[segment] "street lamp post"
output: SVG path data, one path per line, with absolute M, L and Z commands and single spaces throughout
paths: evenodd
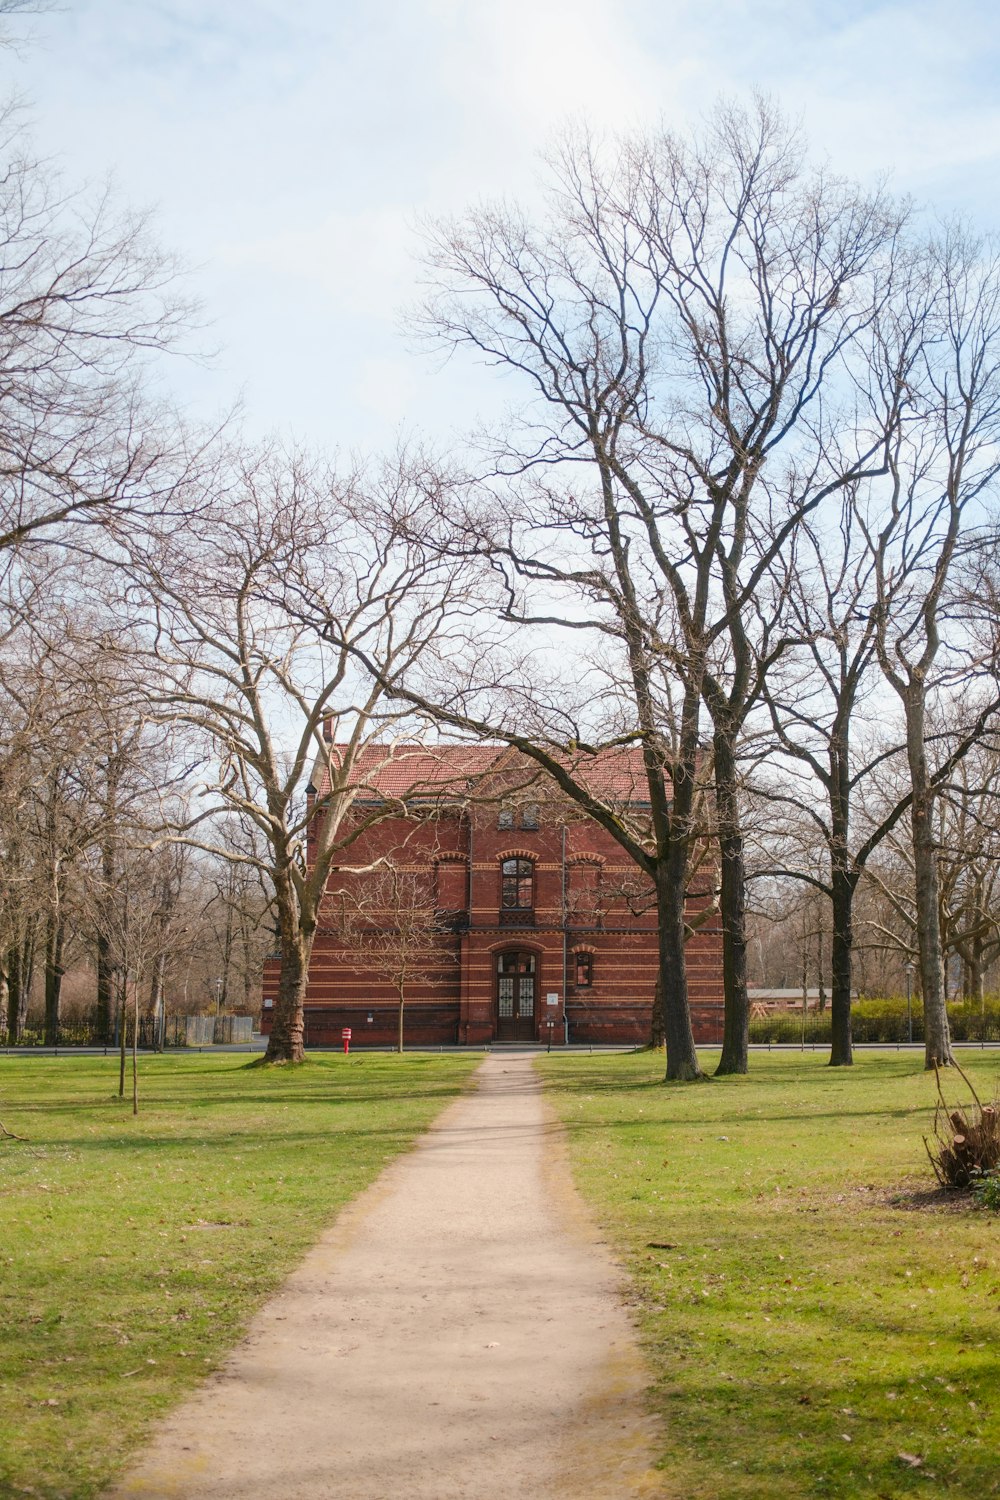
M 908 961 L 904 966 L 906 978 L 907 1017 L 908 1025 L 908 1041 L 911 1045 L 913 1041 L 912 1006 L 912 979 L 914 967 L 912 963 Z

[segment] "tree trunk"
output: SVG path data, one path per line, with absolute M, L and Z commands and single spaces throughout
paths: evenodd
M 830 1066 L 853 1066 L 853 1043 L 851 1022 L 853 950 L 853 906 L 860 870 L 853 868 L 849 851 L 852 786 L 850 776 L 850 715 L 854 701 L 853 694 L 843 699 L 837 724 L 830 740 L 829 774 L 832 950 L 831 1041 Z
M 732 735 L 726 730 L 717 730 L 713 740 L 715 759 L 715 792 L 720 854 L 720 909 L 723 943 L 724 1021 L 722 1054 L 715 1075 L 746 1074 L 748 1070 L 749 1006 L 747 991 L 747 967 L 744 852 L 738 796 L 735 752 Z
M 233 942 L 233 915 L 231 903 L 227 903 L 227 910 L 225 928 L 224 932 L 222 985 L 219 1000 L 219 1009 L 223 1012 L 228 1012 L 229 1006 L 229 992 L 230 976 Z
M 22 969 L 22 957 L 19 944 L 13 944 L 8 951 L 6 971 L 7 983 L 7 1025 L 8 1043 L 15 1045 L 21 1041 L 26 1013 L 26 998 L 24 992 Z
M 22 1041 L 26 1023 L 34 971 L 35 947 L 37 933 L 36 918 L 30 918 L 19 940 L 12 945 L 8 953 L 7 968 L 7 1018 L 8 1040 L 16 1044 Z
M 984 1003 L 984 953 L 985 945 L 981 936 L 977 936 L 973 939 L 971 957 L 967 967 L 967 978 L 966 999 L 978 1005 L 982 1010 Z
M 832 882 L 831 1009 L 831 1043 L 830 1066 L 849 1066 L 853 1064 L 853 1049 L 851 1017 L 853 922 L 853 905 L 855 882 L 835 856 Z
M 50 908 L 46 916 L 45 965 L 45 1045 L 54 1047 L 59 1043 L 61 985 L 64 971 L 62 961 L 65 937 L 65 927 L 60 904 Z
M 934 797 L 927 766 L 924 727 L 923 683 L 912 684 L 906 700 L 907 754 L 912 788 L 911 822 L 915 884 L 915 907 L 920 979 L 923 1002 L 925 1037 L 925 1067 L 953 1065 L 944 985 L 939 902 L 937 850 L 934 826 Z
M 137 981 L 134 987 L 133 1025 L 132 1040 L 132 1108 L 133 1116 L 138 1116 L 138 1042 L 139 1020 L 139 986 Z
M 165 973 L 167 956 L 165 951 L 160 951 L 154 965 L 150 999 L 150 1008 L 154 1032 L 154 1048 L 161 1053 L 165 1046 Z
M 825 1013 L 827 1001 L 827 993 L 825 985 L 825 969 L 824 934 L 821 924 L 817 932 L 817 970 L 818 992 L 818 1012 L 821 1016 Z
M 117 792 L 121 772 L 113 756 L 107 765 L 107 783 L 104 805 L 105 828 L 101 848 L 101 895 L 98 906 L 97 959 L 97 1012 L 96 1016 L 98 1040 L 105 1044 L 111 1039 L 113 995 L 113 970 L 114 958 L 111 931 L 110 908 L 116 881 L 116 863 L 114 838 L 117 832 Z
M 667 1056 L 666 1077 L 667 1081 L 690 1081 L 703 1078 L 694 1043 L 688 1000 L 686 975 L 684 902 L 686 865 L 686 851 L 676 851 L 662 863 L 656 881 L 659 934 L 659 978 L 663 999 L 663 1022 Z
M 98 1041 L 106 1045 L 112 1038 L 113 992 L 113 969 L 111 943 L 106 933 L 102 931 L 97 934 L 97 983 L 96 1028 Z
M 120 1018 L 120 1033 L 119 1044 L 120 1062 L 119 1097 L 124 1098 L 125 1091 L 128 1022 L 127 1003 L 127 972 L 123 970 L 119 996 L 118 1011 Z
M 267 1063 L 298 1063 L 304 1061 L 304 1002 L 312 943 L 312 937 L 297 930 L 288 936 L 281 934 L 281 962 L 277 996 L 268 1043 L 264 1058 Z
M 399 1054 L 402 1055 L 404 1051 L 404 1006 L 405 1002 L 403 985 L 398 986 L 398 1044 L 397 1049 Z
M 650 1045 L 655 1051 L 665 1047 L 664 1011 L 662 974 L 658 971 L 654 993 L 654 998 L 651 1016 L 651 1026 Z

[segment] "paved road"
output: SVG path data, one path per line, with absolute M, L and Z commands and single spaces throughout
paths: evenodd
M 641 1405 L 644 1373 L 621 1301 L 619 1277 L 568 1180 L 562 1132 L 545 1107 L 529 1057 L 491 1055 L 476 1074 L 478 1089 L 451 1105 L 423 1139 L 345 1212 L 257 1320 L 221 1372 L 167 1421 L 143 1461 L 112 1492 L 113 1500 L 468 1500 L 517 1500 L 547 1496 L 599 1500 L 663 1493 L 650 1465 L 650 1425 Z

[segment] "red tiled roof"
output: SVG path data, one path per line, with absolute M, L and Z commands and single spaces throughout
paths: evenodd
M 370 744 L 363 749 L 356 764 L 356 783 L 375 796 L 397 797 L 418 796 L 451 789 L 456 793 L 466 790 L 470 782 L 491 772 L 536 771 L 533 761 L 507 746 L 456 742 L 429 745 L 416 743 Z M 628 746 L 604 750 L 595 755 L 561 756 L 564 766 L 598 798 L 612 802 L 648 802 L 648 790 L 640 747 Z M 329 788 L 325 766 L 316 785 L 321 795 Z M 343 751 L 347 746 L 333 745 L 334 752 Z
M 503 752 L 503 747 L 492 745 L 455 744 L 429 745 L 414 743 L 379 744 L 372 743 L 362 749 L 355 764 L 355 782 L 367 791 L 387 797 L 403 797 L 444 789 L 448 784 L 461 791 L 469 780 L 486 772 Z M 316 789 L 323 795 L 329 788 L 328 775 L 324 766 Z M 346 745 L 331 746 L 335 755 L 347 749 Z
M 595 797 L 613 802 L 649 802 L 649 790 L 641 749 L 638 745 L 605 749 L 594 756 L 565 757 L 564 762 L 567 770 L 580 780 Z

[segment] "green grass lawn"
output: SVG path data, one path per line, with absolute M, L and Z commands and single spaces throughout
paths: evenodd
M 337 1213 L 462 1087 L 480 1057 L 344 1056 L 319 1056 L 299 1070 L 248 1068 L 245 1056 L 171 1056 L 141 1060 L 141 1114 L 117 1097 L 117 1059 L 16 1057 L 0 1059 L 0 1121 L 25 1141 L 0 1138 L 0 1495 L 82 1500 L 97 1493 L 142 1438 L 150 1423 L 218 1363 L 257 1307 Z M 267 1411 L 261 1408 L 259 1433 L 248 1438 L 266 1440 Z
M 781 1500 L 785 1497 L 982 1497 L 1000 1494 L 1000 1228 L 996 1216 L 937 1195 L 920 1136 L 930 1131 L 935 1082 L 922 1071 L 922 1056 L 862 1053 L 853 1069 L 828 1069 L 821 1054 L 752 1055 L 750 1076 L 694 1085 L 663 1085 L 663 1057 L 648 1055 L 543 1058 L 539 1065 L 569 1131 L 576 1178 L 632 1274 L 639 1325 L 655 1380 L 651 1401 L 662 1420 L 664 1493 L 679 1500 Z M 962 1054 L 962 1061 L 984 1099 L 1000 1082 L 1000 1054 Z M 948 1089 L 964 1100 L 967 1091 L 956 1077 Z

